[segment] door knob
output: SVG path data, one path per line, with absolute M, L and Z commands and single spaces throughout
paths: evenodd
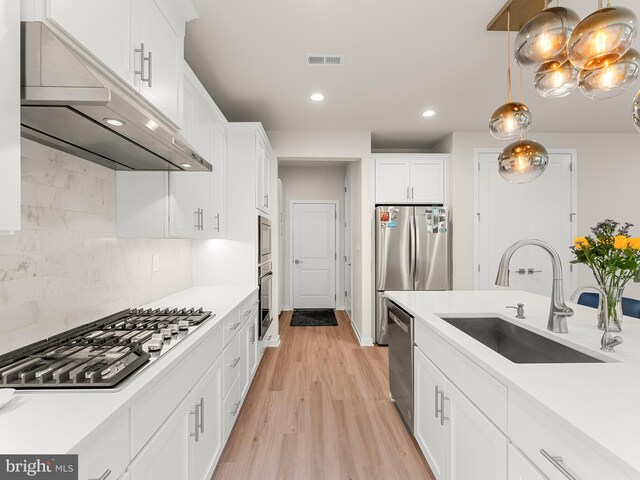
M 302 261 L 297 259 L 293 261 L 295 262 L 293 263 L 298 264 L 302 263 Z

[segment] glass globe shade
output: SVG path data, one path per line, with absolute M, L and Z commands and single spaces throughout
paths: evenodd
M 562 7 L 554 7 L 543 10 L 527 22 L 519 31 L 515 40 L 515 59 L 522 67 L 535 73 L 543 73 L 564 63 L 568 59 L 567 45 L 572 33 L 580 21 L 579 16 L 573 10 Z
M 584 95 L 592 99 L 603 99 L 612 98 L 625 92 L 638 78 L 640 71 L 640 54 L 634 49 L 629 49 L 622 57 L 615 62 L 594 70 L 581 70 L 579 78 L 579 88 Z
M 640 132 L 640 90 L 635 96 L 633 104 L 632 117 L 635 126 Z
M 570 94 L 578 85 L 580 70 L 575 67 L 568 61 L 551 71 L 539 73 L 535 76 L 535 88 L 539 95 L 546 98 L 559 98 Z
M 498 159 L 498 166 L 501 177 L 510 182 L 515 184 L 528 183 L 536 179 L 546 170 L 548 163 L 548 153 L 545 147 L 536 141 L 521 139 L 507 146 L 500 155 Z
M 496 110 L 491 116 L 489 128 L 492 136 L 498 140 L 512 140 L 521 137 L 528 129 L 532 121 L 532 113 L 526 105 L 518 102 L 511 102 L 503 105 Z
M 635 38 L 637 31 L 637 18 L 633 11 L 627 8 L 619 7 L 608 7 L 598 10 L 587 17 L 576 27 L 571 36 L 568 46 L 569 59 L 577 68 L 590 70 L 599 68 L 617 60 L 629 50 Z

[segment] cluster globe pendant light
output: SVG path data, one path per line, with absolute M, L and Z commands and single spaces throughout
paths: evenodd
M 489 129 L 492 136 L 498 140 L 513 140 L 522 137 L 528 129 L 532 121 L 532 114 L 529 108 L 521 102 L 514 102 L 512 98 L 511 87 L 510 51 L 511 47 L 510 38 L 510 13 L 508 10 L 507 31 L 507 94 L 508 99 L 507 103 L 501 106 L 492 114 L 489 125 Z
M 507 53 L 507 73 L 508 103 L 499 108 L 492 116 L 490 123 L 491 134 L 496 138 L 502 140 L 517 140 L 507 146 L 499 156 L 498 161 L 498 171 L 501 177 L 512 183 L 518 184 L 530 182 L 537 178 L 545 171 L 548 164 L 548 153 L 544 146 L 535 141 L 524 139 L 524 134 L 529 128 L 532 118 L 530 110 L 523 104 L 512 101 L 511 88 L 511 72 L 510 65 L 511 61 L 510 42 L 510 11 L 507 9 L 507 40 L 508 44 Z
M 515 48 L 516 61 L 523 67 L 535 73 L 535 86 L 538 93 L 545 98 L 555 98 L 565 96 L 578 87 L 585 96 L 592 99 L 612 98 L 626 91 L 638 78 L 640 71 L 640 53 L 630 48 L 636 36 L 638 19 L 631 9 L 623 7 L 612 7 L 609 0 L 603 9 L 603 0 L 598 0 L 598 10 L 581 21 L 574 11 L 559 6 L 544 9 L 525 24 L 516 37 Z

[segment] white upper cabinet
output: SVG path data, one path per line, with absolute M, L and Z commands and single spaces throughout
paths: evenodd
M 134 21 L 139 22 L 138 35 L 134 42 L 138 45 L 134 48 L 134 72 L 141 72 L 134 77 L 136 84 L 143 95 L 175 123 L 180 125 L 180 100 L 182 95 L 184 22 L 170 22 L 171 16 L 161 9 L 160 3 L 153 0 L 138 0 L 135 5 L 139 9 L 139 19 L 134 15 Z
M 376 158 L 376 204 L 445 204 L 448 160 L 449 155 L 422 154 L 420 155 L 393 155 Z
M 41 20 L 57 27 L 75 40 L 141 94 L 176 125 L 181 124 L 183 63 L 185 23 L 198 15 L 189 0 L 85 0 L 33 0 L 24 3 L 23 20 Z
M 74 38 L 115 73 L 129 83 L 133 83 L 133 71 L 131 67 L 132 51 L 131 0 L 111 0 L 107 2 L 100 0 L 48 0 L 47 7 L 47 17 Z
M 165 237 L 203 239 L 225 237 L 227 221 L 226 180 L 227 140 L 227 121 L 188 66 L 184 63 L 184 96 L 182 127 L 182 134 L 198 153 L 213 166 L 213 172 L 174 172 L 168 173 L 146 172 L 118 172 L 118 234 L 126 237 Z
M 268 215 L 270 211 L 270 207 L 272 202 L 270 187 L 271 181 L 271 153 L 264 140 L 259 134 L 256 138 L 256 157 L 257 179 L 256 208 Z
M 0 176 L 0 231 L 15 231 L 21 229 L 21 195 L 20 191 L 21 175 L 20 168 L 21 164 L 20 131 L 20 4 L 16 1 L 2 1 L 0 5 L 0 30 L 2 34 L 0 41 L 0 63 L 3 67 L 2 80 L 2 87 L 0 91 L 0 160 L 2 171 Z

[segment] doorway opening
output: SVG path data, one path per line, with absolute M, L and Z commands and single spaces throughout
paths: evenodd
M 354 302 L 353 291 L 352 266 L 353 219 L 358 213 L 352 203 L 352 181 L 360 167 L 359 159 L 353 158 L 301 159 L 281 158 L 278 162 L 278 178 L 281 191 L 279 198 L 279 239 L 281 248 L 279 258 L 279 274 L 281 279 L 279 296 L 282 300 L 282 310 L 307 309 L 327 309 L 344 311 L 348 314 L 337 317 L 351 319 L 351 310 Z

